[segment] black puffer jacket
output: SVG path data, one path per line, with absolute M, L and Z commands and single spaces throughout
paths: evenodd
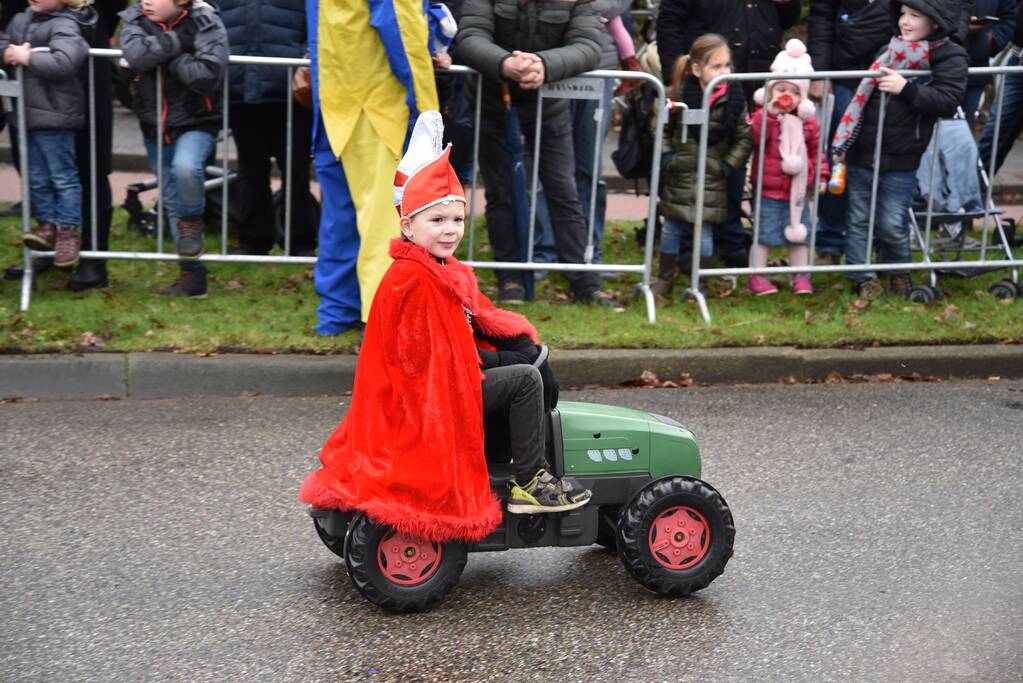
M 305 0 L 219 0 L 220 16 L 227 32 L 231 54 L 284 58 L 304 58 L 307 48 Z M 290 86 L 287 81 L 285 68 L 265 65 L 231 65 L 229 76 L 231 101 L 252 104 L 271 102 L 285 102 L 290 95 Z
M 49 48 L 49 52 L 41 51 L 32 53 L 25 71 L 25 90 L 26 124 L 28 130 L 52 129 L 57 130 L 75 130 L 84 127 L 87 109 L 85 91 L 76 74 L 87 59 L 89 47 L 82 35 L 83 29 L 89 31 L 96 24 L 96 14 L 90 6 L 77 11 L 65 7 L 54 12 L 36 14 L 29 8 L 14 16 L 5 32 L 0 32 L 0 55 L 10 46 L 29 42 L 33 48 Z M 8 70 L 9 77 L 16 78 L 16 67 L 10 66 Z M 16 125 L 16 112 L 9 114 L 11 125 Z
M 485 77 L 485 101 L 500 101 L 496 86 L 504 80 L 501 74 L 502 63 L 515 50 L 537 54 L 545 66 L 545 82 L 553 82 L 598 68 L 602 47 L 607 37 L 590 0 L 577 0 L 573 2 L 552 0 L 465 0 L 456 37 L 457 57 L 460 62 L 481 72 Z M 509 83 L 512 99 L 518 105 L 532 105 L 536 99 L 535 91 L 523 91 L 514 83 Z M 552 114 L 568 108 L 568 99 L 545 100 L 544 110 Z
M 222 85 L 229 58 L 229 51 L 225 29 L 214 8 L 202 0 L 193 0 L 174 23 L 166 26 L 151 21 L 142 14 L 138 5 L 132 5 L 119 14 L 124 22 L 119 36 L 125 59 L 135 74 L 132 83 L 132 108 L 140 120 L 143 133 L 148 138 L 155 138 L 158 122 L 157 111 L 163 120 L 168 144 L 184 131 L 195 129 L 215 131 L 221 126 L 222 108 Z M 156 79 L 158 74 L 162 81 L 162 102 L 156 103 Z
M 657 45 L 665 84 L 671 82 L 673 65 L 679 56 L 688 52 L 694 40 L 705 33 L 718 33 L 728 39 L 736 72 L 760 72 L 768 70 L 777 53 L 781 51 L 783 31 L 796 23 L 800 16 L 800 0 L 775 1 L 771 0 L 661 0 L 657 22 Z
M 809 0 L 809 7 L 807 48 L 816 71 L 846 70 L 858 70 L 865 69 L 870 65 L 878 51 L 887 44 L 892 35 L 890 0 Z
M 930 49 L 930 68 L 932 75 L 922 83 L 908 82 L 899 95 L 888 98 L 884 120 L 880 171 L 915 171 L 931 137 L 936 119 L 953 116 L 965 93 L 968 65 L 967 53 L 962 46 L 949 39 Z M 878 127 L 881 97 L 881 92 L 875 88 L 866 106 L 862 127 L 847 155 L 847 161 L 851 165 L 873 168 L 873 154 Z M 928 39 L 947 38 L 957 29 L 960 9 L 956 0 L 902 0 L 902 4 L 915 8 L 935 20 L 940 26 Z M 892 2 L 890 15 L 893 29 L 896 25 L 901 4 Z

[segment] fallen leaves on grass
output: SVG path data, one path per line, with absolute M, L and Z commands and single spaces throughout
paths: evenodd
M 697 385 L 689 373 L 682 373 L 678 381 L 666 380 L 662 380 L 653 372 L 649 370 L 644 370 L 638 378 L 626 381 L 614 386 L 619 387 L 669 388 L 679 388 L 695 386 Z
M 230 280 L 224 285 L 224 289 L 231 291 L 243 289 L 247 285 L 243 278 L 236 278 L 231 280 Z
M 949 304 L 939 315 L 934 318 L 935 322 L 944 323 L 950 321 L 958 320 L 960 317 L 959 308 L 953 304 Z
M 99 348 L 105 345 L 105 340 L 90 331 L 85 331 L 78 339 L 78 345 L 82 347 L 92 347 Z

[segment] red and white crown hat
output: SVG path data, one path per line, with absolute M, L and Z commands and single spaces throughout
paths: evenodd
M 394 180 L 394 203 L 400 217 L 410 217 L 434 205 L 455 201 L 466 202 L 462 186 L 449 160 L 451 146 L 443 147 L 443 124 L 441 114 L 437 111 L 427 111 L 420 114 L 414 127 L 407 150 L 399 163 Z

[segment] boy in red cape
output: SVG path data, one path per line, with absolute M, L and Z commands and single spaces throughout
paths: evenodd
M 307 477 L 298 495 L 303 502 L 319 508 L 361 511 L 403 533 L 434 541 L 484 539 L 501 521 L 502 511 L 490 488 L 484 452 L 484 416 L 507 417 L 516 474 L 509 495 L 509 513 L 538 513 L 571 510 L 585 505 L 591 494 L 570 479 L 558 480 L 544 469 L 544 386 L 540 371 L 529 362 L 536 353 L 537 332 L 524 316 L 497 308 L 479 289 L 472 269 L 452 257 L 464 233 L 464 194 L 449 160 L 450 148 L 441 150 L 443 128 L 439 112 L 424 112 L 419 118 L 395 178 L 395 201 L 403 237 L 392 241 L 389 254 L 394 259 L 375 294 L 357 367 L 351 408 L 319 454 L 323 467 Z

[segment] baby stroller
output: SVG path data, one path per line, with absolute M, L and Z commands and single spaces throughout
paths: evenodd
M 950 266 L 929 271 L 929 282 L 918 284 L 910 289 L 909 300 L 921 303 L 930 303 L 943 296 L 937 286 L 938 276 L 972 277 L 998 270 L 997 266 L 977 268 L 951 265 L 957 262 L 965 264 L 970 260 L 1013 259 L 1016 225 L 1014 220 L 1003 218 L 1005 211 L 994 204 L 990 197 L 990 181 L 978 155 L 977 148 L 968 124 L 960 111 L 955 118 L 939 121 L 917 171 L 917 194 L 909 213 L 911 248 L 920 251 L 924 263 L 946 263 Z M 991 285 L 989 292 L 1000 299 L 1010 299 L 1023 295 L 1018 268 L 1011 268 L 1010 276 Z M 982 220 L 982 233 L 980 241 L 969 234 L 976 220 Z M 963 258 L 967 255 L 977 255 L 972 258 Z

